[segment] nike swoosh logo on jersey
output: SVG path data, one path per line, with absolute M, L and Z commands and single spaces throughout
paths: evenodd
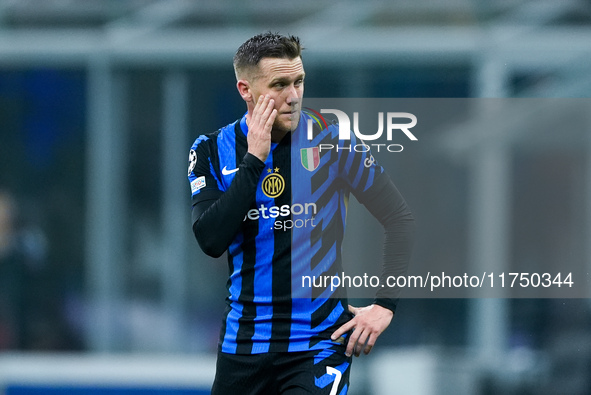
M 228 170 L 226 166 L 224 166 L 224 168 L 222 170 L 222 174 L 225 175 L 229 175 L 238 171 L 240 169 L 238 168 L 233 169 L 229 170 Z

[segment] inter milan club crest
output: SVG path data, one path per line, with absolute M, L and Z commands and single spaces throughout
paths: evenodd
M 300 150 L 301 156 L 301 162 L 304 168 L 309 171 L 314 171 L 318 166 L 320 161 L 319 154 L 319 147 L 313 147 L 311 148 L 303 148 Z
M 268 169 L 267 170 L 268 175 L 263 179 L 262 184 L 262 190 L 265 195 L 271 198 L 275 198 L 281 195 L 285 188 L 285 181 L 283 177 L 279 173 L 279 168 L 275 168 L 274 170 Z

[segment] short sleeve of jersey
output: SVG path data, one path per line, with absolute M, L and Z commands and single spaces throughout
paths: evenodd
M 213 139 L 207 135 L 202 135 L 194 142 L 189 153 L 189 158 L 188 177 L 190 185 L 192 199 L 193 205 L 204 200 L 216 199 L 222 191 L 222 185 L 219 181 L 219 177 L 216 173 L 212 164 L 216 159 Z

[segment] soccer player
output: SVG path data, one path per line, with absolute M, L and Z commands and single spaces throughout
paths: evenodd
M 302 286 L 302 276 L 322 276 L 338 274 L 341 270 L 341 247 L 345 226 L 346 203 L 351 192 L 381 222 L 385 230 L 383 277 L 406 273 L 413 238 L 414 220 L 405 202 L 388 176 L 369 153 L 347 149 L 319 151 L 319 144 L 356 144 L 355 135 L 348 142 L 338 141 L 338 124 L 322 128 L 315 124 L 313 140 L 308 140 L 307 125 L 312 117 L 301 108 L 305 76 L 299 38 L 269 32 L 252 37 L 239 47 L 234 58 L 238 92 L 246 103 L 247 111 L 243 117 L 213 133 L 199 136 L 190 150 L 188 175 L 192 193 L 193 232 L 205 254 L 217 257 L 228 251 L 229 272 L 227 306 L 220 335 L 216 374 L 211 394 L 347 394 L 352 355 L 370 352 L 378 337 L 389 325 L 393 317 L 397 301 L 392 289 L 380 288 L 373 303 L 363 308 L 349 307 L 343 288 L 310 289 Z

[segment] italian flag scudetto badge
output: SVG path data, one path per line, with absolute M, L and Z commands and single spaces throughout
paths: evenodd
M 301 162 L 304 168 L 309 171 L 314 171 L 318 166 L 320 161 L 319 154 L 319 147 L 313 147 L 311 148 L 303 148 L 299 151 L 301 151 Z

